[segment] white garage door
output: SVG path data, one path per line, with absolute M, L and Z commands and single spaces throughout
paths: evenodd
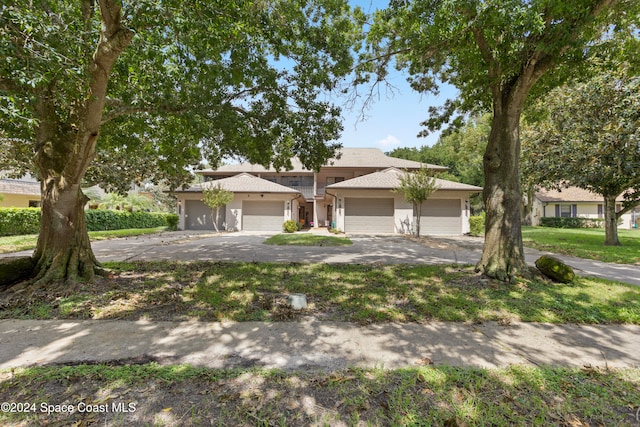
M 431 199 L 423 203 L 421 215 L 421 234 L 442 235 L 457 235 L 461 234 L 461 216 L 462 212 L 460 199 Z
M 345 232 L 352 233 L 394 233 L 394 199 L 390 198 L 345 198 Z
M 281 231 L 283 226 L 284 218 L 284 201 L 273 201 L 265 202 L 259 201 L 255 202 L 244 201 L 242 209 L 243 218 L 242 223 L 242 229 L 248 231 Z
M 213 227 L 211 209 L 201 201 L 197 200 L 187 200 L 185 204 L 185 229 L 198 230 L 214 230 L 214 225 Z M 227 208 L 223 207 L 219 209 L 218 216 L 218 230 L 224 230 L 226 209 Z
M 185 204 L 185 229 L 196 230 L 212 230 L 214 229 L 211 217 L 211 209 L 201 201 L 197 200 L 187 200 Z

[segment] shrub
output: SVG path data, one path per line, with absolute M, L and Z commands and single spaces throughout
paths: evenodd
M 562 228 L 602 228 L 604 225 L 604 219 L 600 218 L 596 218 L 558 217 L 542 217 L 541 220 L 540 225 L 545 227 Z
M 288 233 L 293 233 L 297 231 L 298 229 L 297 222 L 293 220 L 288 220 L 284 222 L 283 227 L 284 231 Z
M 176 214 L 167 214 L 166 216 L 166 220 L 167 226 L 170 231 L 174 231 L 178 229 L 179 216 Z
M 0 208 L 0 235 L 4 236 L 15 235 L 36 234 L 39 232 L 40 218 L 40 208 Z
M 470 228 L 470 234 L 474 236 L 481 236 L 485 234 L 485 212 L 483 212 L 477 216 L 472 216 L 469 218 Z

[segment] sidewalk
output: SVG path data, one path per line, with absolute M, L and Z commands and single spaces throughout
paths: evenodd
M 298 322 L 252 322 L 230 323 L 123 321 L 2 320 L 0 324 L 0 368 L 79 362 L 101 362 L 127 359 L 154 360 L 161 364 L 188 364 L 217 368 L 248 367 L 256 366 L 289 370 L 313 369 L 332 370 L 353 366 L 395 368 L 432 364 L 439 365 L 489 367 L 503 367 L 514 364 L 580 367 L 587 365 L 603 367 L 640 367 L 640 325 L 618 325 L 596 326 L 517 323 L 505 326 L 492 322 L 477 325 L 443 322 L 423 324 L 406 324 L 392 323 L 363 326 L 349 323 L 309 320 Z

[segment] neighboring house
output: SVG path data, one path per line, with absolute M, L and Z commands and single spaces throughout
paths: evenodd
M 0 207 L 16 207 L 20 208 L 27 207 L 39 207 L 41 201 L 40 184 L 34 179 L 30 177 L 20 179 L 0 178 L 0 195 L 2 196 L 0 202 Z
M 541 190 L 535 193 L 535 197 L 533 202 L 532 221 L 532 225 L 540 225 L 540 219 L 544 217 L 566 217 L 589 218 L 604 218 L 604 202 L 603 197 L 587 190 L 576 187 L 568 187 L 560 190 Z M 637 228 L 637 223 L 640 218 L 640 208 L 636 209 L 622 215 L 619 228 L 628 229 Z M 622 209 L 623 196 L 617 197 L 616 212 Z
M 234 193 L 234 199 L 221 213 L 221 228 L 231 231 L 243 230 L 256 231 L 280 231 L 285 220 L 292 219 L 308 227 L 332 226 L 348 233 L 409 233 L 414 225 L 412 206 L 404 200 L 402 194 L 391 191 L 399 186 L 400 169 L 413 170 L 426 167 L 437 172 L 448 168 L 385 156 L 379 149 L 343 148 L 339 157 L 331 160 L 316 173 L 304 168 L 297 159 L 293 159 L 293 169 L 279 172 L 252 164 L 225 165 L 215 170 L 201 171 L 206 182 L 173 194 L 178 198 L 179 228 L 184 229 L 213 229 L 209 208 L 202 201 L 202 186 L 220 186 Z M 462 234 L 468 232 L 469 196 L 482 190 L 478 187 L 438 179 L 441 188 L 426 203 L 421 224 L 426 234 Z

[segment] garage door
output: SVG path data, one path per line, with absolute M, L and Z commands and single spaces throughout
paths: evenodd
M 185 204 L 185 229 L 196 230 L 212 230 L 214 229 L 212 221 L 210 208 L 201 201 L 197 200 L 187 200 Z
M 394 233 L 394 200 L 391 198 L 345 198 L 345 232 L 354 233 Z
M 432 199 L 427 201 L 422 205 L 421 228 L 421 234 L 442 235 L 457 235 L 461 234 L 461 201 L 458 199 Z
M 253 202 L 243 201 L 243 216 L 242 229 L 248 231 L 281 231 L 283 226 L 284 218 L 284 201 L 266 202 Z

